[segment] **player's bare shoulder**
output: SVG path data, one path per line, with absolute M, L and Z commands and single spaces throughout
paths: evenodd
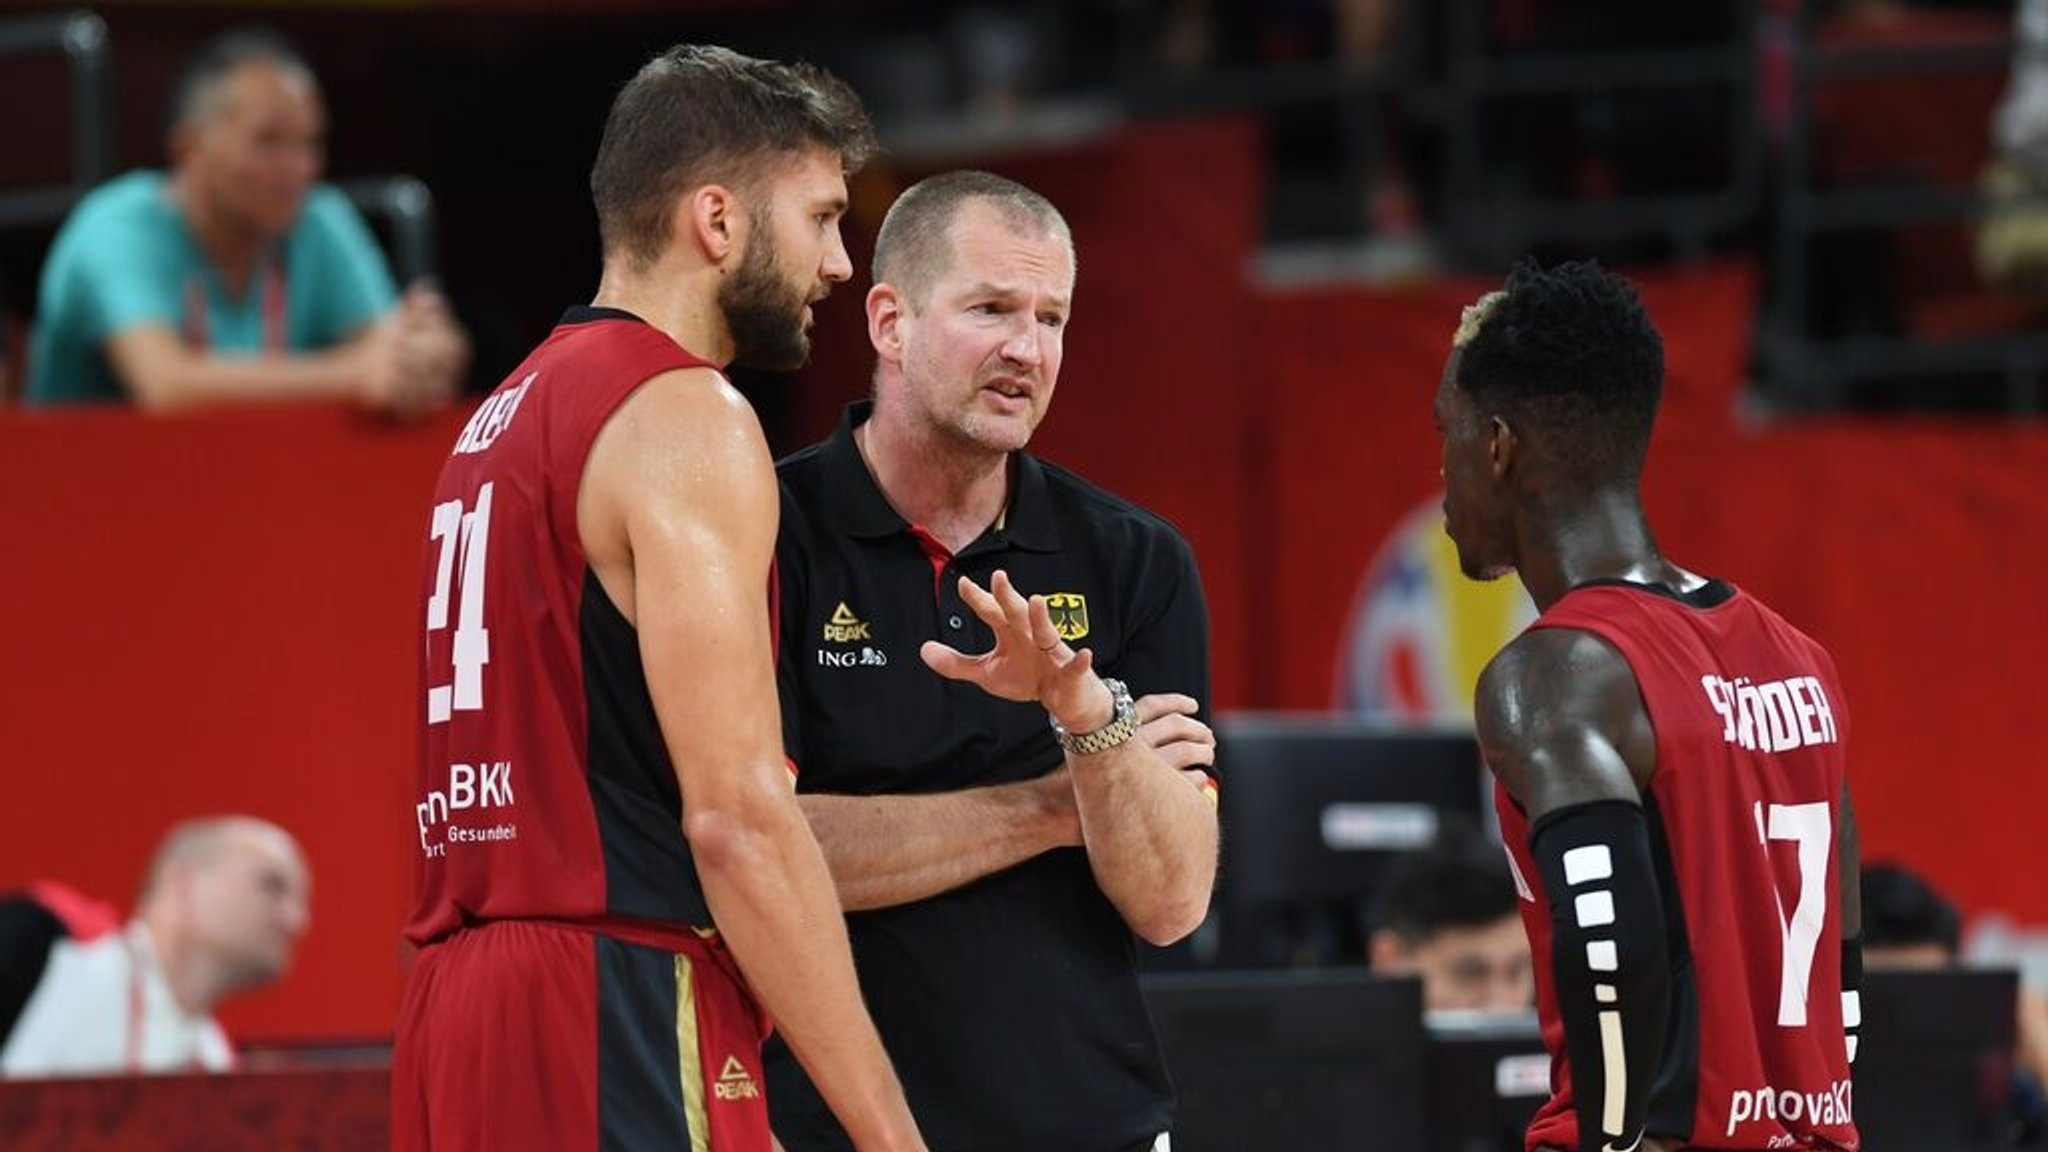
M 733 479 L 745 479 L 746 467 L 757 463 L 772 469 L 764 438 L 752 407 L 722 373 L 711 367 L 699 366 L 660 373 L 636 389 L 610 416 L 593 443 L 581 490 L 579 510 L 589 520 L 619 513 L 647 498 L 718 484 L 737 465 L 742 471 Z
M 1613 791 L 1626 781 L 1632 794 L 1654 769 L 1654 739 L 1634 672 L 1621 652 L 1591 631 L 1559 627 L 1528 630 L 1501 650 L 1481 673 L 1475 696 L 1475 726 L 1484 759 L 1512 794 L 1527 807 L 1544 810 Z
M 754 409 L 720 371 L 700 366 L 665 372 L 646 381 L 613 412 L 593 442 L 578 493 L 578 530 L 586 555 L 609 591 L 619 598 L 618 576 L 631 571 L 633 554 L 656 536 L 676 538 L 731 519 L 766 519 L 772 534 L 775 517 L 775 481 L 772 461 Z
M 666 371 L 647 380 L 616 408 L 595 441 L 591 452 L 593 466 L 608 456 L 623 456 L 643 464 L 678 458 L 694 459 L 736 441 L 741 448 L 762 442 L 759 422 L 750 404 L 720 371 L 706 365 Z

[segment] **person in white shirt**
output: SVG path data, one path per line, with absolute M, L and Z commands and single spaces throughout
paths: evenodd
M 164 837 L 145 879 L 135 915 L 123 926 L 106 910 L 57 885 L 40 885 L 0 904 L 0 1077 L 16 1078 L 226 1070 L 234 1065 L 233 1049 L 212 1013 L 223 999 L 279 980 L 309 924 L 310 880 L 302 852 L 285 830 L 250 816 L 224 816 L 182 823 Z

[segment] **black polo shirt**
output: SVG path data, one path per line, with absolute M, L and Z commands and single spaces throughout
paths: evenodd
M 922 642 L 935 638 L 972 654 L 992 647 L 993 635 L 958 597 L 959 574 L 986 584 L 1000 567 L 1025 594 L 1046 593 L 1071 644 L 1092 649 L 1098 671 L 1126 680 L 1135 696 L 1175 690 L 1208 701 L 1208 621 L 1199 577 L 1187 542 L 1163 519 L 1024 453 L 1015 454 L 1011 502 L 1003 521 L 953 557 L 896 514 L 878 489 L 851 436 L 871 406 L 854 404 L 832 438 L 781 462 L 780 683 L 785 740 L 803 791 L 860 795 L 940 792 L 1036 778 L 1063 762 L 1042 706 L 1003 701 L 932 672 L 917 655 Z M 932 1152 L 1120 1152 L 1169 1128 L 1174 1098 L 1138 987 L 1135 938 L 1094 881 L 1083 849 L 1060 849 L 932 899 L 847 917 L 863 991 Z M 778 1044 L 768 1059 L 774 1128 L 791 1152 L 852 1148 L 792 1059 Z

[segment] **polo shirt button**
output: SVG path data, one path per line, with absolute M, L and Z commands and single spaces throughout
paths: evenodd
M 958 630 L 962 628 L 963 624 L 961 617 L 957 615 L 953 615 L 948 618 L 948 624 L 951 629 Z

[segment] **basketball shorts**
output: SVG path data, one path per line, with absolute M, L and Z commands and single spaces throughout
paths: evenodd
M 396 1028 L 393 1062 L 393 1149 L 397 1152 L 507 1152 L 520 1149 L 582 1152 L 665 1149 L 692 1152 L 769 1152 L 771 1139 L 759 1057 L 767 1020 L 746 990 L 730 954 L 716 938 L 637 942 L 577 927 L 529 921 L 503 921 L 466 929 L 423 949 L 410 976 Z

